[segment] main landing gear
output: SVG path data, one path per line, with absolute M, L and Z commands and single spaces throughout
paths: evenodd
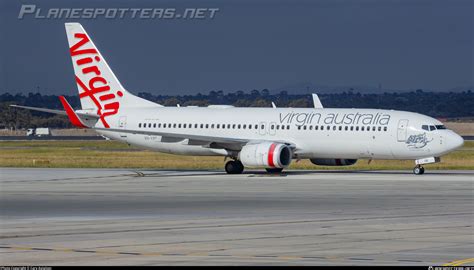
M 423 167 L 420 165 L 416 165 L 413 170 L 413 173 L 416 175 L 420 175 L 424 174 L 425 170 L 424 167 Z
M 240 174 L 243 172 L 244 168 L 243 164 L 238 160 L 230 160 L 232 161 L 228 161 L 225 165 L 225 171 L 229 174 Z

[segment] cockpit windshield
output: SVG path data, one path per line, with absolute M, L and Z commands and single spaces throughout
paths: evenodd
M 440 130 L 446 129 L 447 128 L 443 125 L 422 125 L 422 129 L 428 131 Z

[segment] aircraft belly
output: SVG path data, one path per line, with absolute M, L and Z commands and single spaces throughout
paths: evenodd
M 300 147 L 306 151 L 297 151 L 298 157 L 303 158 L 361 158 L 368 157 L 369 152 L 368 151 L 367 143 L 362 140 L 352 140 L 327 139 L 323 140 L 316 140 L 312 142 L 306 146 Z
M 204 156 L 216 156 L 227 155 L 227 151 L 223 149 L 216 149 L 206 148 L 201 145 L 189 145 L 187 139 L 177 140 L 169 140 L 168 138 L 160 136 L 152 136 L 136 134 L 130 134 L 127 139 L 127 143 L 143 148 L 155 151 L 173 154 L 189 155 Z

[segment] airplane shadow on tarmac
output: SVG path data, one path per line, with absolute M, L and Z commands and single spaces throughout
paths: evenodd
M 350 170 L 296 170 L 284 171 L 281 173 L 269 173 L 263 170 L 250 170 L 242 172 L 241 176 L 254 177 L 285 177 L 289 175 L 300 175 L 323 174 L 361 174 L 384 175 L 413 175 L 412 170 L 401 171 L 403 170 L 393 171 Z M 214 176 L 219 175 L 223 176 L 228 175 L 225 171 L 203 170 L 136 170 L 137 176 L 140 177 L 159 177 L 190 176 Z M 459 171 L 455 170 L 451 171 L 428 170 L 425 174 L 446 175 L 474 175 L 474 171 Z M 233 177 L 237 175 L 229 175 Z

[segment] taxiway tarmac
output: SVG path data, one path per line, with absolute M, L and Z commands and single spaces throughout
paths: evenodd
M 270 175 L 260 172 L 232 175 L 214 171 L 141 171 L 98 169 L 30 169 L 0 168 L 0 265 L 221 265 L 369 265 L 373 264 L 394 265 L 436 265 L 451 264 L 470 265 L 474 264 L 474 171 L 427 171 L 426 175 L 416 176 L 409 171 L 332 172 L 324 171 L 291 171 L 283 175 Z

